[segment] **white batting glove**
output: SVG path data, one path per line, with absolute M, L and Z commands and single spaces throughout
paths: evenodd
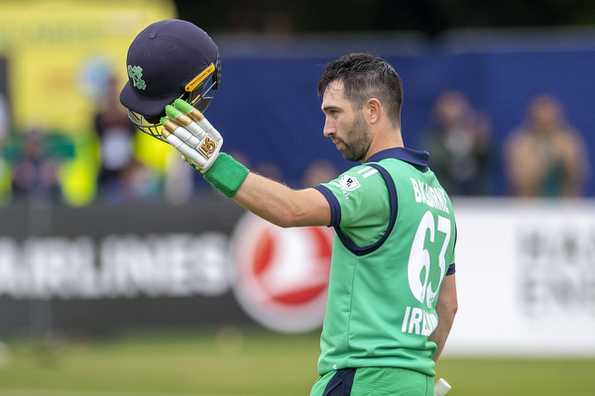
M 223 144 L 223 138 L 219 132 L 214 128 L 201 112 L 188 103 L 178 98 L 173 105 L 169 105 L 165 108 L 167 117 L 161 119 L 164 129 L 162 133 L 169 143 L 180 152 L 186 161 L 190 163 L 193 167 L 202 173 L 206 172 L 216 160 Z

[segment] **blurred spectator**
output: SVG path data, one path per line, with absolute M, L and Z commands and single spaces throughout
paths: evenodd
M 254 172 L 258 174 L 268 178 L 279 182 L 283 182 L 283 175 L 281 170 L 278 166 L 273 163 L 269 162 L 264 162 L 259 164 L 254 168 Z
M 587 162 L 584 144 L 579 135 L 564 120 L 561 106 L 558 101 L 551 97 L 546 95 L 533 98 L 528 107 L 526 125 L 522 126 L 509 137 L 506 148 L 507 169 L 512 193 L 518 196 L 527 197 L 543 196 L 548 197 L 575 197 L 581 194 L 587 171 Z
M 0 143 L 7 137 L 9 131 L 10 123 L 9 113 L 7 101 L 4 95 L 0 93 Z
M 451 195 L 483 195 L 488 193 L 488 175 L 490 158 L 488 124 L 486 118 L 474 112 L 463 94 L 455 91 L 448 91 L 441 94 L 434 105 L 433 114 L 433 123 L 425 134 L 424 146 L 431 152 L 431 166 L 445 188 Z
M 112 194 L 118 196 L 122 194 L 123 178 L 134 160 L 133 141 L 135 130 L 128 118 L 126 111 L 119 102 L 119 87 L 116 77 L 110 77 L 105 96 L 102 100 L 94 117 L 95 130 L 100 140 L 101 163 L 98 176 L 98 190 L 101 196 L 109 200 L 120 200 L 116 197 L 111 198 Z
M 160 181 L 156 174 L 148 168 L 141 162 L 135 159 L 133 159 L 123 172 L 121 182 L 121 194 L 120 198 L 126 201 L 131 201 L 141 199 L 155 199 L 160 197 Z
M 4 203 L 9 199 L 12 178 L 10 168 L 5 158 L 6 145 L 8 138 L 10 126 L 10 120 L 7 100 L 5 96 L 0 93 L 0 203 Z
M 21 199 L 28 198 L 34 200 L 56 202 L 61 200 L 61 190 L 58 175 L 60 163 L 57 159 L 52 157 L 49 153 L 45 144 L 48 134 L 37 129 L 33 129 L 23 135 L 24 141 L 20 151 L 13 160 L 12 181 L 12 190 L 14 199 Z
M 197 176 L 195 170 L 191 167 L 178 155 L 173 154 L 168 160 L 166 170 L 166 176 L 164 182 L 164 191 L 167 201 L 174 204 L 180 204 L 189 200 L 192 196 L 194 188 L 193 183 L 194 177 Z
M 338 174 L 337 170 L 331 162 L 324 160 L 318 160 L 310 164 L 304 173 L 303 180 L 303 187 L 309 187 L 314 186 L 321 183 L 327 182 L 335 178 Z

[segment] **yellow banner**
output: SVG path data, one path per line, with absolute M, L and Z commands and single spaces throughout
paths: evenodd
M 0 47 L 9 60 L 9 78 L 14 122 L 18 128 L 25 128 L 31 125 L 39 125 L 50 128 L 56 128 L 68 133 L 80 133 L 91 129 L 96 97 L 101 89 L 102 80 L 110 70 L 116 73 L 123 85 L 127 79 L 125 62 L 128 46 L 138 32 L 154 21 L 173 17 L 175 12 L 172 2 L 164 0 L 122 1 L 43 1 L 9 1 L 0 3 Z
M 84 205 L 94 198 L 96 190 L 96 175 L 99 158 L 96 139 L 93 135 L 93 120 L 98 100 L 105 92 L 109 75 L 116 75 L 122 87 L 127 80 L 126 69 L 126 57 L 128 47 L 137 33 L 153 22 L 174 17 L 175 10 L 171 0 L 92 1 L 40 0 L 5 0 L 0 3 L 0 51 L 8 61 L 8 80 L 13 123 L 17 130 L 25 130 L 34 126 L 71 135 L 76 151 L 75 158 L 65 163 L 60 172 L 62 189 L 66 201 L 74 205 Z M 137 134 L 136 155 L 149 167 L 159 172 L 164 168 L 164 164 L 171 152 L 166 144 L 160 144 L 149 138 L 142 139 Z

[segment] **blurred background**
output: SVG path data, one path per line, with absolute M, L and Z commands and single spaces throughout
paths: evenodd
M 595 395 L 595 186 L 592 167 L 595 160 L 595 78 L 595 3 L 571 1 L 498 1 L 430 0 L 411 2 L 382 0 L 273 2 L 269 1 L 7 1 L 0 2 L 0 396 L 269 395 L 305 395 L 316 378 L 318 343 L 326 293 L 332 231 L 319 228 L 283 230 L 258 220 L 212 191 L 168 146 L 134 130 L 117 98 L 126 78 L 126 50 L 136 34 L 153 21 L 176 17 L 194 22 L 212 34 L 221 52 L 223 71 L 221 87 L 207 115 L 225 136 L 225 149 L 254 170 L 298 189 L 329 180 L 350 166 L 322 136 L 323 119 L 315 86 L 326 62 L 348 52 L 365 51 L 387 58 L 404 80 L 403 134 L 407 146 L 430 151 L 432 168 L 453 197 L 458 219 L 457 274 L 460 308 L 438 373 L 454 385 L 452 395 Z

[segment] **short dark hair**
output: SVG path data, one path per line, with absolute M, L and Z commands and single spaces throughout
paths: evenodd
M 371 97 L 377 97 L 384 105 L 393 124 L 398 124 L 400 120 L 400 115 L 403 96 L 401 78 L 393 67 L 383 59 L 366 53 L 351 53 L 341 57 L 327 65 L 318 83 L 318 92 L 321 97 L 330 83 L 334 81 L 342 81 L 346 97 L 351 101 L 360 106 Z

